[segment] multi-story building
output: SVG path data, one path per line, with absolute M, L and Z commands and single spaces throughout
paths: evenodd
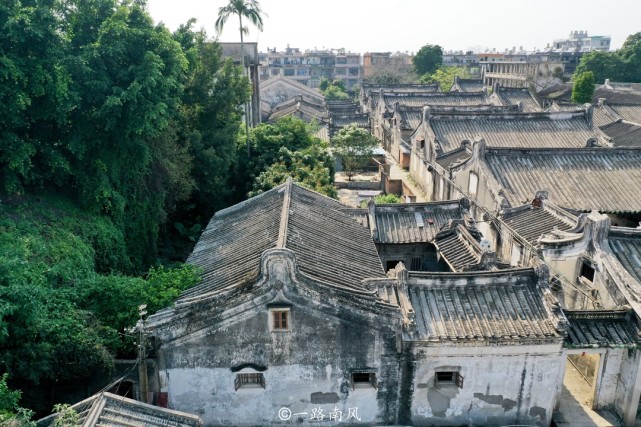
M 578 52 L 601 51 L 610 51 L 611 36 L 589 36 L 587 31 L 572 31 L 567 39 L 555 39 L 552 44 L 548 44 L 545 50 L 552 51 L 574 51 Z
M 513 49 L 507 53 L 482 53 L 478 54 L 482 77 L 485 85 L 492 86 L 497 83 L 504 87 L 531 87 L 537 92 L 556 83 L 561 83 L 564 71 L 564 65 L 559 59 L 553 58 L 547 53 L 527 53 L 523 51 L 517 51 Z
M 350 89 L 360 85 L 362 75 L 360 54 L 348 52 L 344 49 L 312 50 L 301 52 L 299 48 L 292 48 L 288 46 L 284 52 L 278 52 L 275 48 L 259 54 L 261 63 L 259 75 L 262 81 L 275 76 L 281 75 L 313 88 L 318 88 L 321 78 L 338 79 L 344 82 L 346 88 Z
M 389 72 L 408 72 L 413 66 L 411 54 L 398 52 L 394 53 L 390 52 L 366 52 L 363 56 L 363 78 L 370 79 L 380 73 Z

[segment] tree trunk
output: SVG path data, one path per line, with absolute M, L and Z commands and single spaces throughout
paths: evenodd
M 246 141 L 247 154 L 248 158 L 251 158 L 250 138 L 249 133 L 249 122 L 250 118 L 249 113 L 249 104 L 246 102 L 244 105 L 245 119 Z M 249 78 L 246 67 L 245 60 L 244 42 L 243 35 L 242 16 L 239 12 L 240 33 L 241 51 L 241 66 L 243 71 L 243 75 Z M 253 93 L 253 83 L 250 79 L 250 84 L 252 88 L 252 95 Z

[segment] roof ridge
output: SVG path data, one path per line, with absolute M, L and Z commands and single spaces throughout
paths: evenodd
M 287 235 L 289 219 L 289 215 L 291 200 L 292 179 L 290 175 L 285 183 L 284 190 L 285 192 L 283 202 L 280 220 L 279 237 L 278 235 L 277 248 L 286 248 Z

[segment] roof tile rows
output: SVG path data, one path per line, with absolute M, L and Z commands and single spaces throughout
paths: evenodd
M 620 347 L 637 348 L 639 344 L 638 330 L 635 325 L 630 312 L 622 310 L 596 310 L 576 311 L 564 310 L 570 326 L 564 345 L 571 348 L 584 348 L 607 347 L 615 348 Z
M 528 89 L 514 88 L 500 88 L 499 95 L 508 105 L 515 105 L 520 103 L 524 112 L 538 112 L 542 110 L 539 104 Z
M 462 141 L 473 141 L 479 137 L 484 138 L 488 147 L 543 148 L 558 148 L 585 147 L 589 139 L 599 139 L 582 114 L 575 114 L 570 117 L 564 114 L 544 113 L 534 114 L 513 114 L 509 115 L 483 114 L 476 116 L 463 117 L 455 116 L 440 116 L 430 120 L 430 124 L 437 138 L 443 152 L 448 152 L 460 147 Z
M 503 221 L 519 235 L 532 244 L 536 244 L 538 239 L 542 236 L 549 233 L 554 230 L 567 231 L 571 229 L 576 225 L 563 220 L 546 209 L 541 207 L 535 207 L 530 205 L 515 212 L 502 215 Z
M 558 149 L 534 150 L 487 149 L 485 159 L 488 168 L 504 192 L 506 199 L 511 206 L 519 206 L 532 199 L 537 191 L 543 190 L 548 191 L 550 201 L 563 208 L 579 211 L 597 210 L 601 212 L 641 212 L 641 188 L 638 184 L 641 180 L 641 150 L 606 148 L 586 148 L 577 150 L 564 150 Z
M 617 121 L 600 127 L 601 130 L 612 139 L 612 145 L 615 147 L 641 147 L 641 126 L 621 121 Z
M 437 342 L 469 340 L 486 340 L 491 341 L 545 339 L 559 336 L 554 323 L 544 305 L 544 298 L 536 283 L 536 279 L 531 272 L 512 270 L 505 274 L 476 272 L 474 280 L 465 275 L 457 278 L 455 274 L 426 280 L 430 283 L 408 284 L 408 291 L 416 320 L 416 334 L 408 339 Z M 420 277 L 421 273 L 410 273 L 410 277 Z M 483 284 L 479 281 L 486 275 L 489 275 Z M 507 275 L 512 277 L 506 280 Z

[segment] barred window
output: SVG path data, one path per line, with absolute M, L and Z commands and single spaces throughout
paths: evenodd
M 236 391 L 240 388 L 265 388 L 265 384 L 264 375 L 261 373 L 237 373 L 234 383 Z
M 273 321 L 272 326 L 272 330 L 283 331 L 289 330 L 289 315 L 288 317 L 289 311 L 287 310 L 272 310 L 272 317 Z

